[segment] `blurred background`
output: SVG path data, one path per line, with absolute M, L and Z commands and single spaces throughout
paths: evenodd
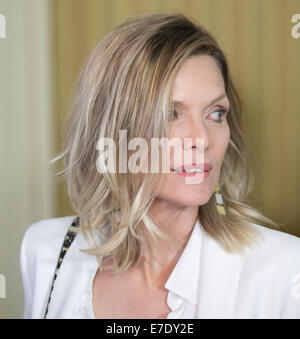
M 292 37 L 292 29 L 297 24 L 292 22 L 293 15 L 300 12 L 300 0 L 0 0 L 0 162 L 0 274 L 6 281 L 5 295 L 0 290 L 0 318 L 21 318 L 23 311 L 23 292 L 19 264 L 19 249 L 24 232 L 33 223 L 43 219 L 74 214 L 67 197 L 65 183 L 54 176 L 55 172 L 62 168 L 58 165 L 49 166 L 49 161 L 61 151 L 62 129 L 70 103 L 72 88 L 82 65 L 99 40 L 114 27 L 133 15 L 140 13 L 161 12 L 170 14 L 180 12 L 201 23 L 214 35 L 226 54 L 236 86 L 240 93 L 244 106 L 243 122 L 246 128 L 255 178 L 255 187 L 249 199 L 250 203 L 272 219 L 285 225 L 281 230 L 300 237 L 300 209 L 298 203 L 300 191 L 299 177 L 300 169 L 300 38 Z

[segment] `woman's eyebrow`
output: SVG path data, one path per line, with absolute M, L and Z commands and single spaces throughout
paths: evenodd
M 211 101 L 210 104 L 209 104 L 204 108 L 204 112 L 206 110 L 213 105 L 221 100 L 226 97 L 226 93 L 223 93 L 216 98 Z M 173 102 L 174 105 L 178 105 L 183 107 L 185 106 L 184 102 L 176 100 L 174 101 Z
M 224 93 L 222 94 L 213 100 L 212 99 L 211 103 L 204 108 L 204 112 L 206 110 L 213 105 L 221 100 L 226 97 L 226 93 Z

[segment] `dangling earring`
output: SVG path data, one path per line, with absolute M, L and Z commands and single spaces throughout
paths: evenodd
M 217 206 L 217 209 L 220 214 L 225 215 L 226 213 L 224 208 L 222 196 L 219 192 L 219 185 L 218 185 L 215 190 L 216 193 L 215 194 Z

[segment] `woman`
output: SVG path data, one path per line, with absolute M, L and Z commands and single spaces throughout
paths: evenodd
M 240 101 L 231 79 L 225 57 L 217 43 L 205 29 L 182 15 L 151 14 L 135 16 L 114 29 L 101 40 L 89 57 L 80 75 L 67 123 L 63 153 L 58 159 L 63 157 L 69 196 L 77 215 L 40 221 L 29 228 L 24 237 L 21 250 L 21 266 L 25 296 L 25 318 L 205 318 L 300 318 L 300 241 L 297 237 L 259 225 L 262 221 L 273 227 L 277 225 L 244 202 L 253 185 L 241 125 Z M 170 159 L 169 171 L 162 171 L 163 162 L 160 153 L 155 150 L 154 138 L 180 141 L 191 140 L 168 148 Z M 65 240 L 61 258 L 57 261 L 66 233 L 71 223 L 74 227 Z M 113 146 L 104 152 L 103 140 L 113 141 Z M 143 140 L 139 153 L 136 140 Z M 180 163 L 187 153 L 191 160 Z M 160 171 L 150 171 L 148 159 L 153 167 Z M 108 172 L 106 162 L 114 165 Z

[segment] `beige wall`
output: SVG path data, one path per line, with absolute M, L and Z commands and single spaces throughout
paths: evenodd
M 227 55 L 231 69 L 244 103 L 244 123 L 247 127 L 253 160 L 256 182 L 254 191 L 250 198 L 254 206 L 260 209 L 268 216 L 280 222 L 286 221 L 286 232 L 300 236 L 300 211 L 298 204 L 300 161 L 299 111 L 300 103 L 299 89 L 300 67 L 300 39 L 291 38 L 291 15 L 300 12 L 300 0 L 96 0 L 0 0 L 0 14 L 6 15 L 7 27 L 7 39 L 0 39 L 0 147 L 1 151 L 0 182 L 1 189 L 0 204 L 0 273 L 5 275 L 7 283 L 6 299 L 0 299 L 0 317 L 22 317 L 23 295 L 19 270 L 19 245 L 25 230 L 33 222 L 50 217 L 73 214 L 67 198 L 64 185 L 51 177 L 47 163 L 60 149 L 62 127 L 69 105 L 71 89 L 80 68 L 87 56 L 101 38 L 115 26 L 136 13 L 159 12 L 171 13 L 178 10 L 203 23 L 216 37 Z

